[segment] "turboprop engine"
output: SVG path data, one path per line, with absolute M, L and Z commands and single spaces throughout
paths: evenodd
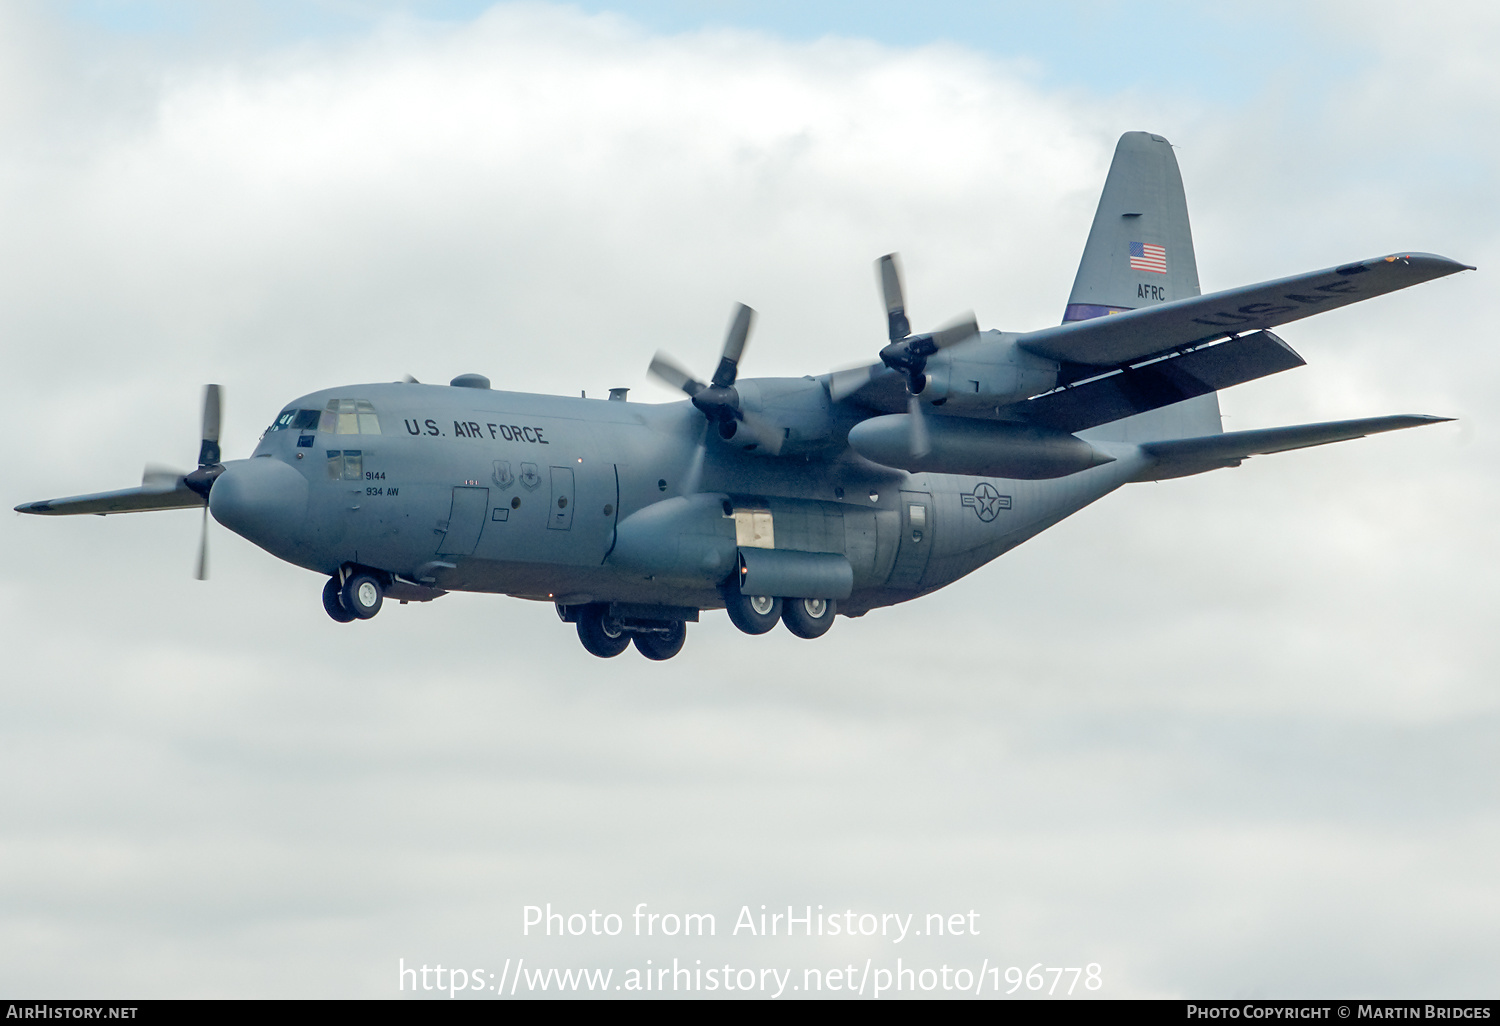
M 867 419 L 849 430 L 850 447 L 874 462 L 912 472 L 930 472 L 1029 480 L 1060 478 L 1115 459 L 1073 435 L 1035 427 L 946 416 L 927 418 L 928 452 L 919 455 L 912 452 L 911 437 L 914 428 L 910 414 L 894 414 Z
M 1014 333 L 985 330 L 965 345 L 938 354 L 927 363 L 925 387 L 920 392 L 922 402 L 955 410 L 992 410 L 1050 390 L 1059 383 L 1059 366 L 1056 362 L 1026 351 L 1016 344 Z

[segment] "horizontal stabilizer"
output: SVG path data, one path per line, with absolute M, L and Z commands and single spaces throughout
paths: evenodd
M 1269 454 L 1354 439 L 1373 434 L 1451 421 L 1453 418 L 1419 415 L 1395 415 L 1382 417 L 1223 433 L 1194 438 L 1176 439 L 1148 443 L 1141 446 L 1142 451 L 1157 462 L 1135 479 L 1141 481 L 1166 479 L 1200 473 L 1219 468 L 1236 466 L 1252 455 Z
M 47 515 L 107 514 L 203 507 L 205 498 L 182 483 L 180 477 L 175 487 L 164 487 L 159 484 L 148 484 L 140 487 L 47 500 L 15 506 L 16 512 Z
M 1404 254 L 1381 257 L 1277 280 L 1073 322 L 1025 334 L 1016 339 L 1020 347 L 1050 359 L 1104 368 L 1235 334 L 1273 327 L 1461 271 L 1474 268 L 1443 257 L 1429 254 Z

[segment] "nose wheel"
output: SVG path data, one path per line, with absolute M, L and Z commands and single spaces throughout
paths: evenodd
M 371 619 L 379 612 L 383 604 L 384 586 L 380 579 L 371 573 L 355 572 L 340 584 L 338 575 L 331 577 L 324 587 L 322 597 L 325 610 L 332 619 L 341 623 L 347 623 L 357 619 Z
M 371 619 L 381 610 L 384 588 L 379 580 L 372 575 L 363 573 L 357 573 L 350 576 L 343 585 L 341 596 L 344 607 L 360 619 Z
M 341 592 L 342 588 L 337 576 L 329 578 L 323 590 L 322 599 L 325 610 L 334 621 L 341 623 L 351 622 L 357 618 L 354 613 L 350 612 L 344 607 Z

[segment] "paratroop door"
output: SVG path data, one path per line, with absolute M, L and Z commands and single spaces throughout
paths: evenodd
M 926 568 L 932 543 L 932 501 L 929 493 L 901 491 L 900 495 L 901 533 L 896 559 L 887 583 L 890 588 L 916 589 Z

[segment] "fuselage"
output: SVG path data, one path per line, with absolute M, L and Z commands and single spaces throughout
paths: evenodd
M 688 402 L 661 404 L 537 395 L 486 388 L 384 383 L 335 388 L 307 395 L 288 405 L 248 460 L 230 462 L 210 499 L 217 520 L 284 560 L 327 575 L 356 564 L 435 590 L 497 593 L 567 605 L 606 602 L 704 609 L 724 606 L 719 588 L 732 569 L 721 555 L 739 546 L 843 555 L 853 572 L 853 587 L 838 611 L 854 615 L 940 589 L 1131 479 L 1145 460 L 1134 445 L 1114 446 L 1114 462 L 1055 480 L 1020 481 L 939 474 L 913 474 L 869 462 L 846 445 L 847 425 L 822 447 L 800 456 L 763 457 L 707 434 L 701 477 L 691 496 L 681 496 L 705 433 L 702 415 Z

